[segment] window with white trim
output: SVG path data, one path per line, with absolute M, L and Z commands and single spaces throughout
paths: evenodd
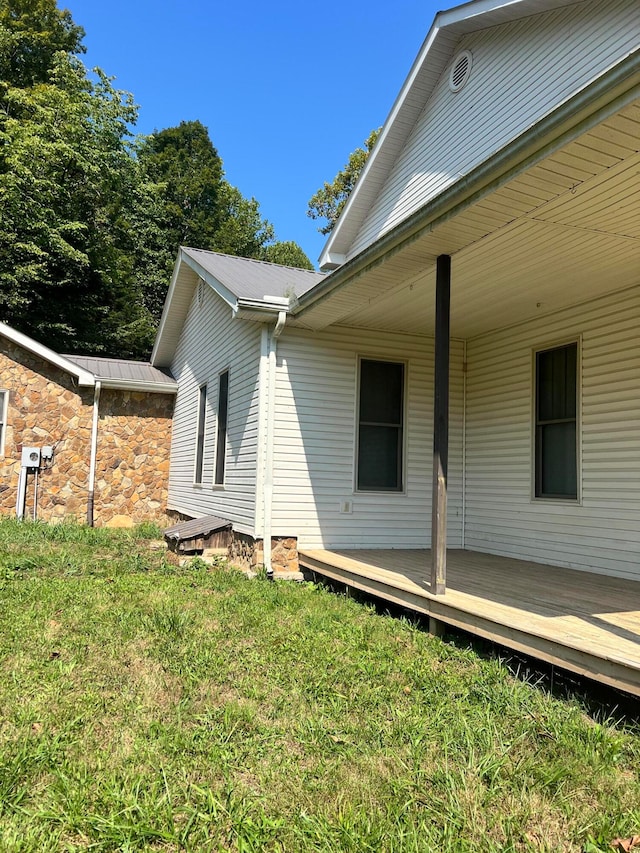
M 360 359 L 360 368 L 356 486 L 359 491 L 403 491 L 404 399 L 405 363 Z
M 202 484 L 204 461 L 204 451 L 206 424 L 207 385 L 205 384 L 199 387 L 198 407 L 197 430 L 196 453 L 195 463 L 194 482 L 198 485 Z
M 229 370 L 220 373 L 219 380 L 218 399 L 216 453 L 215 466 L 214 485 L 224 485 L 226 454 L 227 425 L 228 411 Z
M 578 423 L 577 419 L 578 377 L 578 344 L 574 342 L 566 345 L 536 352 L 535 357 L 535 498 L 578 499 Z

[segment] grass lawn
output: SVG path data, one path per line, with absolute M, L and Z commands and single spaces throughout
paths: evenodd
M 499 663 L 427 635 L 417 627 L 311 585 L 247 579 L 239 573 L 195 563 L 178 569 L 137 534 L 3 521 L 0 530 L 0 851 L 144 850 L 191 851 L 394 851 L 605 851 L 613 839 L 640 833 L 640 731 L 590 718 L 577 702 L 560 701 L 513 677 Z

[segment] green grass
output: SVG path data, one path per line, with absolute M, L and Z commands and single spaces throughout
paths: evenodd
M 577 701 L 560 701 L 512 677 L 502 665 L 432 637 L 412 625 L 311 585 L 248 580 L 238 572 L 206 567 L 200 560 L 178 569 L 144 539 L 158 534 L 154 529 L 117 533 L 78 526 L 0 523 L 0 845 L 2 851 L 146 850 L 187 851 L 389 851 L 600 851 L 615 837 L 629 837 L 640 830 L 640 733 L 629 726 L 591 719 Z

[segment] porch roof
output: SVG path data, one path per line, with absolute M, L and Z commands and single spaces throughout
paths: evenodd
M 640 209 L 637 202 L 638 175 L 640 171 L 640 51 L 631 58 L 617 90 L 611 88 L 598 104 L 591 104 L 589 116 L 576 115 L 570 125 L 559 126 L 546 136 L 543 127 L 531 129 L 519 152 L 514 148 L 511 158 L 502 154 L 500 163 L 486 164 L 472 179 L 444 194 L 335 272 L 301 298 L 293 322 L 317 330 L 333 325 L 433 335 L 436 257 L 441 254 L 452 255 L 451 334 L 459 338 L 471 338 L 496 329 L 546 315 L 640 283 Z

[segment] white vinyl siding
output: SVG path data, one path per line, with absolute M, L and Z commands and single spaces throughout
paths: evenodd
M 640 287 L 530 322 L 469 341 L 467 345 L 466 480 L 466 511 L 465 544 L 468 549 L 609 574 L 640 580 L 640 337 Z M 532 352 L 570 340 L 580 340 L 579 399 L 580 501 L 548 501 L 532 499 L 534 425 Z
M 273 535 L 298 535 L 301 547 L 380 547 L 417 548 L 426 546 L 430 541 L 433 443 L 432 428 L 433 394 L 433 342 L 432 338 L 340 328 L 317 334 L 286 327 L 278 343 L 278 354 L 274 462 Z M 405 362 L 405 480 L 403 493 L 366 493 L 354 491 L 357 415 L 358 358 Z M 462 401 L 463 397 L 462 342 L 453 341 L 451 367 L 449 498 L 449 546 L 462 546 Z
M 232 521 L 236 530 L 251 534 L 255 533 L 255 505 L 258 413 L 258 378 L 260 347 L 260 326 L 256 323 L 232 319 L 231 309 L 207 285 L 202 303 L 198 303 L 196 289 L 171 369 L 179 385 L 174 413 L 168 507 L 193 517 L 216 515 Z M 214 462 L 216 442 L 219 383 L 220 373 L 231 367 L 229 388 L 224 487 L 214 485 Z M 207 433 L 204 444 L 202 485 L 194 488 L 193 481 L 195 462 L 199 387 L 207 384 Z
M 640 16 L 637 0 L 592 0 L 465 35 L 452 54 L 452 60 L 460 49 L 469 49 L 473 55 L 473 70 L 462 92 L 452 93 L 448 86 L 449 65 L 444 71 L 379 194 L 346 255 L 351 258 L 525 131 L 636 48 L 640 40 Z

